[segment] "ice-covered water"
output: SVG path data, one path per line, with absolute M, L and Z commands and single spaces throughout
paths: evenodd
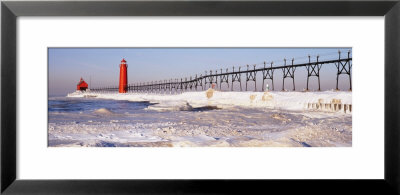
M 182 95 L 166 95 L 154 97 L 148 94 L 140 97 L 135 97 L 141 94 L 93 94 L 85 98 L 81 93 L 73 94 L 68 97 L 55 97 L 49 98 L 49 146 L 98 146 L 102 147 L 123 146 L 136 146 L 140 147 L 157 146 L 241 146 L 245 147 L 260 146 L 283 146 L 306 147 L 331 146 L 352 146 L 352 119 L 351 114 L 339 112 L 330 112 L 315 110 L 309 110 L 283 109 L 279 107 L 263 106 L 245 106 L 243 102 L 239 104 L 232 103 L 224 105 L 218 103 L 218 94 L 207 98 L 204 92 L 188 96 Z M 246 101 L 256 102 L 257 98 L 245 92 Z M 268 98 L 274 99 L 279 103 L 279 97 L 275 95 Z M 224 101 L 230 96 L 223 96 Z M 323 93 L 321 97 L 329 97 Z

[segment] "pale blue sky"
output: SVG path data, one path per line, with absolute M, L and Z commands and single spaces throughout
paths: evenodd
M 311 55 L 313 60 L 315 60 L 316 55 L 320 55 L 320 61 L 328 59 L 335 59 L 338 55 L 338 50 L 342 50 L 342 58 L 347 57 L 347 52 L 352 48 L 49 48 L 48 52 L 49 56 L 49 95 L 63 95 L 75 91 L 76 86 L 81 76 L 85 79 L 91 88 L 106 86 L 118 86 L 119 76 L 119 64 L 123 57 L 127 60 L 128 68 L 128 83 L 133 83 L 187 77 L 203 74 L 207 71 L 213 70 L 213 72 L 222 68 L 225 73 L 226 67 L 231 71 L 234 65 L 236 71 L 238 66 L 243 66 L 257 64 L 257 67 L 262 67 L 263 61 L 274 61 L 274 66 L 283 65 L 283 59 L 286 57 L 288 65 L 294 56 L 296 63 L 308 61 L 307 55 Z M 323 65 L 321 72 L 321 88 L 324 90 L 335 88 L 336 82 L 336 66 L 332 64 L 330 65 Z M 306 68 L 298 68 L 295 73 L 296 85 L 296 90 L 301 90 L 305 88 L 307 75 Z M 276 70 L 274 74 L 275 89 L 282 89 L 282 70 Z M 340 79 L 339 89 L 348 90 L 348 76 L 342 75 Z M 310 80 L 310 89 L 317 89 L 316 76 Z M 261 90 L 262 75 L 260 72 L 257 76 L 257 89 Z M 292 90 L 292 81 L 289 79 L 285 79 L 285 89 Z M 249 89 L 254 89 L 254 82 L 248 82 Z M 245 87 L 245 75 L 242 76 L 242 86 Z

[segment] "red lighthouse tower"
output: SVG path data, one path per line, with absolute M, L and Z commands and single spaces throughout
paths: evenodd
M 127 74 L 127 67 L 126 60 L 124 59 L 122 59 L 120 66 L 120 72 L 119 89 L 119 93 L 126 93 L 127 91 L 127 85 L 128 81 Z

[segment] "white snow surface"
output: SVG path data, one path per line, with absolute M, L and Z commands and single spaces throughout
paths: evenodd
M 73 113 L 55 112 L 49 113 L 49 146 L 54 147 L 175 147 L 306 147 L 352 147 L 352 116 L 351 112 L 312 109 L 307 104 L 323 103 L 328 104 L 333 101 L 348 105 L 352 103 L 351 92 L 331 91 L 313 92 L 225 92 L 208 90 L 208 98 L 206 91 L 196 92 L 187 92 L 179 94 L 133 93 L 120 94 L 112 93 L 75 92 L 67 95 L 69 99 L 84 100 L 106 99 L 139 102 L 150 102 L 149 106 L 134 112 L 126 112 L 118 109 L 108 110 L 104 107 L 91 112 Z

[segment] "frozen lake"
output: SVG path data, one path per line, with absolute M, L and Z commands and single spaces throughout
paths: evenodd
M 285 92 L 271 92 L 267 97 L 261 92 L 217 92 L 209 98 L 205 91 L 174 95 L 130 94 L 112 94 L 77 93 L 71 94 L 67 97 L 49 97 L 49 125 L 48 138 L 50 147 L 91 146 L 96 147 L 175 147 L 195 146 L 249 147 L 260 146 L 291 147 L 352 147 L 352 114 L 341 111 L 335 112 L 320 110 L 305 109 L 306 104 L 321 101 L 328 102 L 335 98 L 340 100 L 344 103 L 351 103 L 351 92 L 321 92 L 317 93 Z M 294 96 L 295 101 L 291 100 L 289 96 Z M 91 97 L 83 97 L 89 94 Z

